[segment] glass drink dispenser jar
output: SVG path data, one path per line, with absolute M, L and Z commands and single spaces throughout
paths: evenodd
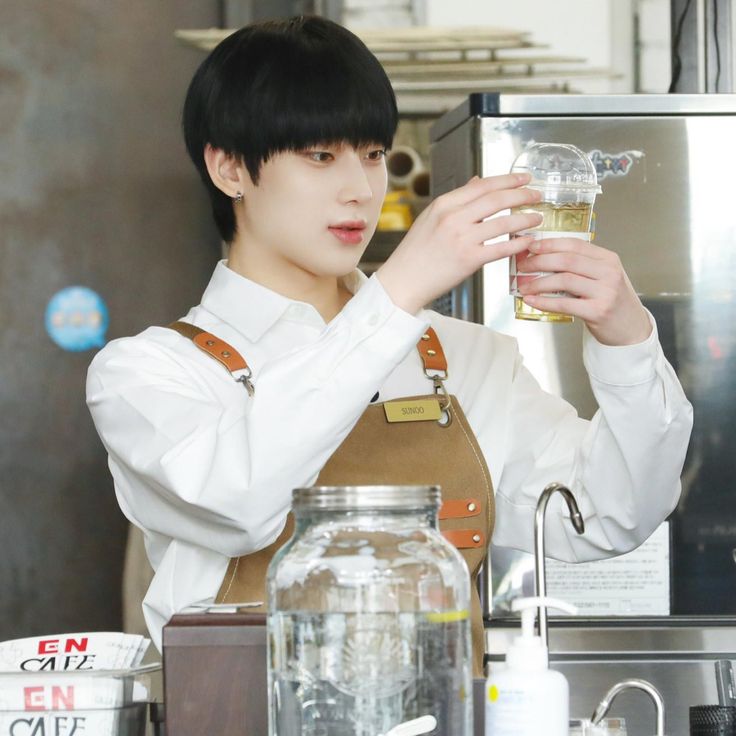
M 430 727 L 417 733 L 451 736 L 472 736 L 472 693 L 470 619 L 470 578 L 462 556 L 438 531 L 439 488 L 422 486 L 357 486 L 296 489 L 293 495 L 294 534 L 272 560 L 267 575 L 269 647 L 269 719 L 271 736 L 387 736 L 399 725 L 418 718 Z

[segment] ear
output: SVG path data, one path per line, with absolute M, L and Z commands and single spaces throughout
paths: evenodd
M 244 180 L 245 172 L 242 163 L 233 156 L 218 148 L 206 144 L 204 152 L 204 158 L 209 175 L 214 184 L 225 194 L 231 198 L 235 198 L 244 191 Z

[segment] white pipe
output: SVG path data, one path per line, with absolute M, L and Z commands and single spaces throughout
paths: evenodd
M 418 216 L 424 208 L 428 206 L 431 200 L 430 193 L 430 171 L 423 170 L 414 174 L 407 185 L 408 196 L 414 217 Z
M 429 199 L 430 195 L 430 175 L 429 171 L 422 170 L 422 171 L 417 172 L 412 176 L 407 185 L 407 188 L 411 197 L 420 201 Z
M 389 184 L 395 189 L 405 189 L 410 181 L 415 175 L 424 170 L 424 165 L 422 160 L 416 150 L 408 146 L 400 145 L 390 150 L 386 158 L 386 162 Z

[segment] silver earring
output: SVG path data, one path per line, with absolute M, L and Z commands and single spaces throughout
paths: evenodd
M 239 190 L 234 198 L 233 198 L 236 204 L 239 204 L 243 202 L 243 195 Z

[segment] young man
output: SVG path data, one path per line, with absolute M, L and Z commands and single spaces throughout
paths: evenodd
M 229 248 L 228 259 L 218 264 L 201 301 L 175 329 L 151 327 L 138 336 L 112 341 L 94 358 L 88 377 L 88 404 L 109 457 L 118 500 L 125 515 L 143 531 L 155 575 L 143 606 L 155 644 L 169 616 L 192 604 L 217 600 L 264 599 L 263 577 L 268 559 L 290 532 L 286 523 L 292 489 L 316 483 L 438 483 L 455 506 L 444 528 L 476 571 L 495 523 L 495 543 L 530 550 L 536 501 L 547 482 L 564 481 L 576 494 L 587 532 L 578 538 L 559 505 L 548 516 L 547 551 L 562 560 L 587 560 L 624 552 L 640 544 L 677 504 L 680 473 L 691 428 L 691 408 L 658 343 L 654 322 L 637 298 L 615 253 L 574 239 L 539 241 L 517 238 L 487 247 L 484 241 L 540 224 L 538 215 L 491 215 L 538 200 L 520 175 L 475 179 L 432 202 L 380 270 L 368 279 L 355 269 L 377 223 L 387 181 L 384 157 L 398 123 L 394 95 L 380 64 L 351 32 L 322 18 L 298 18 L 246 27 L 224 40 L 205 60 L 190 85 L 184 111 L 184 131 L 189 152 L 210 194 L 216 223 Z M 584 358 L 600 409 L 591 422 L 581 420 L 565 401 L 542 391 L 522 364 L 515 341 L 479 325 L 445 317 L 422 308 L 485 264 L 531 247 L 528 269 L 554 272 L 526 287 L 530 305 L 574 315 L 585 321 Z M 394 399 L 434 393 L 440 391 L 443 422 L 387 423 L 380 405 Z M 246 361 L 227 370 L 207 352 L 210 342 L 221 354 L 235 351 Z M 574 296 L 552 299 L 539 295 L 560 289 Z

